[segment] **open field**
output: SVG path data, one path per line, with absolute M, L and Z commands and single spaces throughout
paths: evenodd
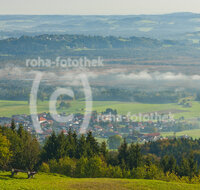
M 61 189 L 72 190 L 97 190 L 101 189 L 108 190 L 161 190 L 181 190 L 185 189 L 190 190 L 195 190 L 200 189 L 200 184 L 187 184 L 183 183 L 167 182 L 154 180 L 150 180 L 122 179 L 98 178 L 91 179 L 83 178 L 71 178 L 55 174 L 37 174 L 34 179 L 26 179 L 27 175 L 25 174 L 20 174 L 14 178 L 10 178 L 10 173 L 6 172 L 7 173 L 0 172 L 0 190 L 7 190 L 26 189 L 31 190 L 29 189 L 36 190 L 57 190 Z
M 179 136 L 187 135 L 193 138 L 194 139 L 199 139 L 200 137 L 200 129 L 195 129 L 193 130 L 189 130 L 178 132 L 176 132 L 176 136 L 178 137 Z M 160 134 L 164 137 L 170 136 L 174 136 L 174 133 L 172 132 L 164 132 Z
M 104 111 L 108 108 L 116 109 L 118 112 L 118 114 L 129 114 L 127 113 L 134 114 L 144 113 L 155 112 L 160 112 L 167 113 L 167 115 L 170 111 L 174 116 L 176 118 L 183 116 L 187 119 L 190 119 L 200 117 L 200 103 L 198 102 L 193 102 L 191 108 L 183 108 L 182 106 L 175 104 L 145 104 L 133 102 L 129 102 L 109 101 L 93 101 L 93 110 L 95 110 L 99 112 Z M 30 114 L 28 101 L 14 101 L 0 100 L 0 116 L 5 116 L 9 117 L 16 114 Z M 67 109 L 68 108 L 58 110 L 58 112 L 75 113 L 83 113 L 85 109 L 85 103 L 84 101 L 80 101 L 76 100 L 78 101 L 72 101 L 71 103 L 71 107 Z M 41 102 L 41 101 L 37 103 L 38 113 L 44 112 L 48 112 L 49 108 L 49 102 L 47 101 Z

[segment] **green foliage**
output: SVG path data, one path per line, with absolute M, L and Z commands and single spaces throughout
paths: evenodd
M 103 171 L 105 170 L 103 170 L 105 166 L 105 165 L 101 159 L 100 157 L 94 156 L 96 157 L 91 157 L 88 161 L 86 165 L 86 176 L 89 177 L 103 177 L 105 175 Z
M 100 153 L 105 157 L 103 158 L 107 158 L 108 154 L 107 146 L 105 141 L 104 140 L 101 144 L 100 149 Z
M 106 174 L 106 177 L 118 178 L 122 178 L 123 177 L 123 173 L 121 168 L 118 166 L 113 166 L 109 165 L 108 168 L 108 170 Z
M 42 172 L 49 173 L 50 172 L 50 168 L 48 164 L 44 162 L 43 162 L 39 168 L 39 171 Z
M 139 179 L 144 179 L 146 175 L 146 168 L 144 167 L 136 167 L 138 168 L 133 168 L 132 173 L 132 178 Z
M 163 169 L 163 170 L 165 173 L 169 171 L 169 172 L 173 173 L 171 172 L 175 172 L 176 166 L 176 159 L 172 156 L 168 157 L 170 156 L 166 155 L 162 158 L 161 162 L 161 166 Z
M 130 170 L 133 170 L 131 169 L 136 168 L 140 166 L 142 162 L 142 158 L 140 146 L 137 143 L 136 145 L 132 143 L 129 147 L 128 149 L 127 164 Z
M 115 136 L 110 136 L 108 139 L 108 141 L 109 149 L 118 149 L 118 148 L 122 142 L 122 137 L 118 135 L 113 135 Z
M 82 135 L 78 136 L 75 131 L 69 130 L 67 136 L 62 133 L 57 135 L 53 132 L 51 135 L 46 141 L 41 154 L 39 145 L 36 139 L 25 130 L 21 124 L 18 129 L 1 127 L 0 136 L 0 165 L 2 169 L 13 168 L 17 168 L 25 170 L 33 170 L 38 169 L 43 172 L 59 173 L 70 177 L 87 178 L 98 178 L 102 177 L 123 178 L 148 179 L 153 179 L 169 181 L 176 181 L 190 183 L 199 183 L 199 171 L 197 162 L 199 155 L 200 140 L 184 139 L 158 140 L 160 141 L 146 143 L 142 145 L 131 143 L 133 144 L 128 145 L 125 139 L 118 149 L 118 151 L 108 151 L 105 141 L 99 144 L 93 136 L 92 132 L 88 132 L 86 136 Z
M 10 150 L 10 143 L 8 139 L 0 133 L 0 168 L 2 169 L 6 169 L 11 158 L 12 154 L 12 152 Z
M 172 172 L 167 172 L 164 179 L 167 181 L 169 181 L 180 182 L 181 180 L 181 178 L 177 176 L 174 172 L 170 173 Z
M 59 173 L 59 171 L 60 173 L 59 168 L 60 170 L 59 165 L 56 159 L 51 159 L 53 160 L 49 160 L 48 163 L 50 170 L 51 173 Z
M 158 168 L 155 164 L 153 164 L 149 166 L 145 166 L 146 170 L 145 180 L 146 179 L 161 179 L 165 176 L 164 175 L 163 171 Z
M 87 170 L 86 169 L 86 165 L 88 161 L 88 159 L 84 157 L 81 157 L 77 162 L 75 172 L 75 176 L 81 178 L 86 177 Z
M 66 175 L 67 176 L 74 176 L 75 172 L 76 164 L 76 162 L 68 157 L 63 157 L 65 158 L 60 158 L 58 162 L 59 173 L 62 174 Z
M 124 141 L 118 149 L 119 154 L 118 155 L 118 159 L 120 164 L 123 169 L 125 169 L 127 164 L 128 154 L 128 145 L 125 139 L 124 140 Z
M 10 167 L 27 170 L 34 170 L 35 167 L 39 160 L 40 148 L 38 141 L 29 133 L 25 130 L 24 130 L 22 125 L 19 125 L 19 127 L 17 131 L 12 128 L 13 129 L 4 127 L 2 129 L 2 134 L 6 136 L 10 143 L 10 153 L 12 153 L 11 159 L 9 164 L 9 168 Z

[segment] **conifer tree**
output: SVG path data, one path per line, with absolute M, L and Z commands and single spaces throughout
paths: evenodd
M 125 164 L 126 165 L 127 165 L 128 151 L 128 146 L 125 138 L 124 141 L 121 145 L 118 150 L 118 157 L 120 165 L 122 164 L 122 160 Z
M 89 158 L 91 156 L 98 155 L 100 150 L 100 148 L 97 141 L 93 136 L 91 131 L 89 131 L 86 138 L 87 146 L 88 150 L 87 150 Z
M 67 149 L 66 145 L 67 147 L 66 138 L 63 132 L 62 132 L 58 135 L 57 140 L 57 153 L 56 158 L 58 159 L 63 158 L 65 157 L 67 153 L 66 150 Z
M 100 152 L 104 157 L 106 159 L 108 154 L 107 145 L 106 147 L 106 143 L 104 140 L 101 144 L 100 148 Z
M 79 139 L 78 142 L 78 144 L 76 154 L 76 158 L 78 158 L 78 159 L 82 157 L 86 157 L 87 155 L 87 154 L 86 139 L 84 135 L 82 134 Z
M 42 159 L 43 161 L 47 161 L 51 159 L 56 159 L 57 157 L 57 152 L 58 144 L 57 137 L 54 131 L 53 132 L 51 135 L 47 140 L 44 146 L 42 155 Z

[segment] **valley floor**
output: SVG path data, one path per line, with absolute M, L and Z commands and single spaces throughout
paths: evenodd
M 132 114 L 147 113 L 155 113 L 155 112 L 168 114 L 170 113 L 174 115 L 174 119 L 179 119 L 177 118 L 183 117 L 186 119 L 190 119 L 199 118 L 200 103 L 196 101 L 192 101 L 192 107 L 186 108 L 181 106 L 176 103 L 162 104 L 148 104 L 133 102 L 108 101 L 93 101 L 92 104 L 93 110 L 100 112 L 104 111 L 108 108 L 116 109 L 118 113 L 119 114 L 128 115 L 126 114 L 134 115 Z M 30 109 L 28 101 L 16 101 L 0 100 L 0 117 L 10 117 L 13 115 L 28 114 L 29 116 L 30 112 Z M 58 110 L 59 114 L 64 112 L 68 114 L 75 113 L 84 113 L 85 109 L 85 101 L 82 101 L 76 100 L 71 102 L 71 107 Z M 38 113 L 47 112 L 49 112 L 49 101 L 38 101 L 37 105 L 37 109 Z

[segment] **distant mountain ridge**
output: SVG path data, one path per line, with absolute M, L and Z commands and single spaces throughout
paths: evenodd
M 130 37 L 126 38 L 111 36 L 106 37 L 100 36 L 96 36 L 74 35 L 52 35 L 44 34 L 46 35 L 33 36 L 35 37 L 29 36 L 22 36 L 19 38 L 9 38 L 4 40 L 0 40 L 0 50 L 1 54 L 24 55 L 40 54 L 58 53 L 62 54 L 63 52 L 78 51 L 84 51 L 103 49 L 113 49 L 134 48 L 155 48 L 162 47 L 164 44 L 167 45 L 175 43 L 175 41 L 161 41 L 154 39 L 147 38 L 141 37 Z
M 0 39 L 3 39 L 11 37 L 19 37 L 23 35 L 28 35 L 55 34 L 74 34 L 93 35 L 110 36 L 108 35 L 128 37 L 132 36 L 145 37 L 160 39 L 176 39 L 186 34 L 195 32 L 200 31 L 200 14 L 188 13 L 172 13 L 174 14 L 156 15 L 116 15 L 104 16 L 106 15 L 99 16 L 95 15 L 91 16 L 73 15 L 0 15 Z

